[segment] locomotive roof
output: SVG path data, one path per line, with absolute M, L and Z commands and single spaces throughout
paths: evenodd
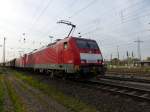
M 72 38 L 77 39 L 85 40 L 96 41 L 92 39 L 83 38 L 75 37 L 70 36 L 72 37 L 67 38 L 69 37 L 67 37 L 63 39 L 58 39 L 54 42 L 42 47 L 38 49 L 36 49 L 31 52 L 26 55 L 28 55 L 38 52 L 44 49 L 52 46 L 60 42 L 63 42 L 68 40 Z
M 75 37 L 71 37 L 76 39 L 87 40 L 94 41 L 96 40 L 85 38 Z

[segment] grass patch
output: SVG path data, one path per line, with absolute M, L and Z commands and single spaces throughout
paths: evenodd
M 14 71 L 14 74 L 19 78 L 33 87 L 38 89 L 42 91 L 46 94 L 54 99 L 59 103 L 63 105 L 70 110 L 76 112 L 96 112 L 96 109 L 95 108 L 88 105 L 79 100 L 65 95 L 54 87 L 43 83 L 37 80 L 30 76 L 26 76 L 22 73 L 21 73 Z
M 0 112 L 3 112 L 4 107 L 3 109 L 4 103 L 4 92 L 3 79 L 1 75 L 0 77 Z
M 13 111 L 18 112 L 25 112 L 25 109 L 23 103 L 22 103 L 20 98 L 17 94 L 13 87 L 11 82 L 8 80 L 4 83 L 6 83 L 6 86 L 8 91 L 8 95 L 9 95 L 12 102 L 15 110 Z

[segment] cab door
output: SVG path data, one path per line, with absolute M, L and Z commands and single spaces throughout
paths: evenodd
M 63 54 L 62 52 L 63 60 L 64 64 L 66 64 L 68 59 L 68 42 L 64 42 L 63 45 Z
M 63 64 L 64 62 L 64 52 L 63 43 L 59 44 L 59 47 L 57 47 L 58 57 L 58 64 Z
M 73 64 L 74 60 L 73 59 L 73 54 L 74 50 L 73 52 L 74 49 L 72 49 L 70 44 L 68 43 L 70 42 L 64 42 L 64 49 L 63 56 L 65 65 L 66 64 Z

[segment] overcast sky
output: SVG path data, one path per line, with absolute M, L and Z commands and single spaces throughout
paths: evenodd
M 110 59 L 110 55 L 112 54 L 113 58 L 117 57 L 117 45 L 120 53 L 120 58 L 126 58 L 126 52 L 129 51 L 129 53 L 134 52 L 135 57 L 137 57 L 137 43 L 133 42 L 139 39 L 143 41 L 141 44 L 141 51 L 143 59 L 150 55 L 150 0 L 0 0 L 0 45 L 3 45 L 3 37 L 6 37 L 6 59 L 8 60 L 23 54 L 31 51 L 34 49 L 39 48 L 51 42 L 49 35 L 54 36 L 53 41 L 59 38 L 64 38 L 68 33 L 71 27 L 61 24 L 57 24 L 56 22 L 62 19 L 64 20 L 68 20 L 77 25 L 77 27 L 72 36 L 79 36 L 78 33 L 81 33 L 82 37 L 87 38 L 95 39 L 103 53 L 103 57 L 106 59 Z M 3 47 L 0 47 L 0 61 L 2 61 L 2 57 Z

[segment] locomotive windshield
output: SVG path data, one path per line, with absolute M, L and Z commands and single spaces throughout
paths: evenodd
M 89 40 L 85 40 L 77 39 L 76 42 L 77 42 L 77 46 L 80 48 L 87 48 L 90 49 L 88 48 L 93 49 L 98 49 L 98 46 L 96 42 L 94 41 Z

